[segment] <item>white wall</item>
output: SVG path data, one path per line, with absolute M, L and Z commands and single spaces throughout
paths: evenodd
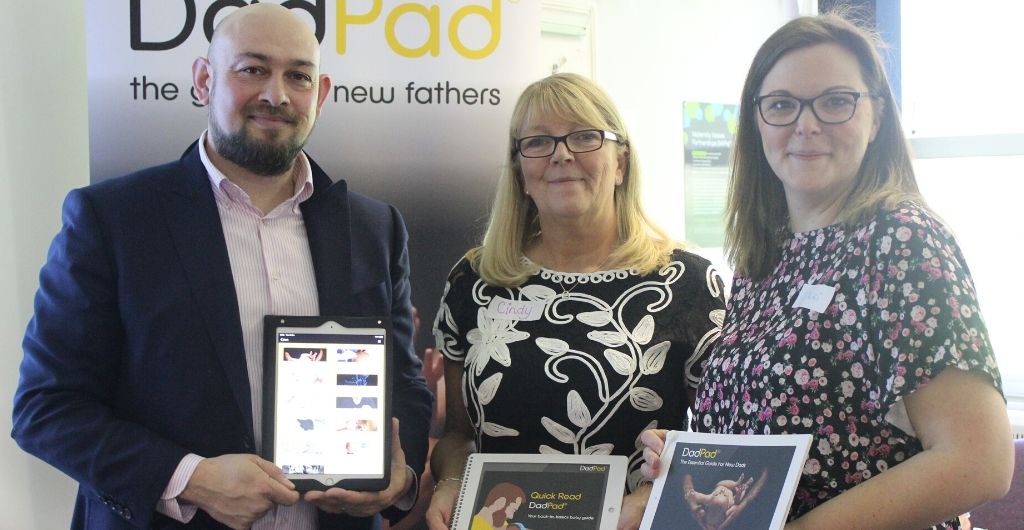
M 595 7 L 596 81 L 606 89 L 620 108 L 640 155 L 644 180 L 644 204 L 650 214 L 677 239 L 684 238 L 683 191 L 683 101 L 738 104 L 747 70 L 758 47 L 773 31 L 796 15 L 796 0 L 686 0 L 646 0 L 642 2 L 615 0 L 593 0 Z M 707 257 L 724 269 L 719 249 L 708 249 Z
M 4 74 L 0 86 L 0 246 L 0 341 L 0 401 L 3 405 L 0 423 L 0 461 L 5 464 L 0 486 L 0 495 L 5 507 L 0 523 L 2 530 L 56 529 L 69 527 L 76 485 L 58 471 L 21 451 L 9 437 L 11 403 L 16 384 L 21 356 L 21 339 L 30 316 L 32 298 L 48 244 L 60 226 L 59 206 L 67 190 L 88 183 L 86 90 L 84 36 L 84 2 L 73 0 L 43 3 L 3 1 L 0 19 L 0 62 Z

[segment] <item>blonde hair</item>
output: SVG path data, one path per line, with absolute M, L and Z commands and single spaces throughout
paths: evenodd
M 537 270 L 522 260 L 526 248 L 539 232 L 538 211 L 524 190 L 519 157 L 515 150 L 515 142 L 522 126 L 535 116 L 542 115 L 570 123 L 577 123 L 615 133 L 622 141 L 616 146 L 626 159 L 622 184 L 615 187 L 614 198 L 619 245 L 610 256 L 608 266 L 634 269 L 641 273 L 648 273 L 666 264 L 676 243 L 644 213 L 640 203 L 640 177 L 636 150 L 629 143 L 629 137 L 621 117 L 607 94 L 588 78 L 573 73 L 558 73 L 530 84 L 518 99 L 512 115 L 508 140 L 508 158 L 499 179 L 486 230 L 481 245 L 469 251 L 466 256 L 484 281 L 493 285 L 512 287 L 520 285 Z
M 838 44 L 856 57 L 869 93 L 873 95 L 879 127 L 876 137 L 868 146 L 857 175 L 855 184 L 838 216 L 838 221 L 852 224 L 865 222 L 880 209 L 893 207 L 900 202 L 911 200 L 926 208 L 918 188 L 896 105 L 877 47 L 881 41 L 876 36 L 848 20 L 850 11 L 794 19 L 784 25 L 767 39 L 754 57 L 743 88 L 727 203 L 725 251 L 736 272 L 755 280 L 766 277 L 773 270 L 781 256 L 781 244 L 787 231 L 788 213 L 782 184 L 766 159 L 756 119 L 757 111 L 754 101 L 767 75 L 781 57 L 793 51 L 825 43 Z

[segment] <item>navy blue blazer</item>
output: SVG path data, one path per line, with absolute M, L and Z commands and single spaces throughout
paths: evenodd
M 158 499 L 182 457 L 191 452 L 205 457 L 255 451 L 250 394 L 236 294 L 226 246 L 210 182 L 194 142 L 180 160 L 70 192 L 64 203 L 62 229 L 52 243 L 35 298 L 35 312 L 23 340 L 24 354 L 14 404 L 12 436 L 22 448 L 71 476 L 80 484 L 72 527 L 93 529 L 162 528 L 225 528 L 201 511 L 185 526 L 155 512 Z M 347 190 L 344 181 L 333 182 L 312 160 L 314 192 L 301 206 L 313 261 L 321 314 L 391 316 L 395 332 L 394 415 L 399 418 L 401 442 L 408 463 L 418 474 L 425 464 L 432 397 L 426 387 L 414 349 L 406 228 L 396 208 Z M 371 528 L 380 521 L 321 513 L 321 528 Z M 396 519 L 404 514 L 391 507 L 384 515 Z

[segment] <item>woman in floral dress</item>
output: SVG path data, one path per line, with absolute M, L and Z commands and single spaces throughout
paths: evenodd
M 612 102 L 592 81 L 574 74 L 556 74 L 530 85 L 519 99 L 511 123 L 508 165 L 500 181 L 484 242 L 458 262 L 449 275 L 435 326 L 436 344 L 445 357 L 446 431 L 432 453 L 431 469 L 438 482 L 426 519 L 432 529 L 447 528 L 465 460 L 470 452 L 596 454 L 626 455 L 629 459 L 629 477 L 619 525 L 636 528 L 651 488 L 640 484 L 643 455 L 638 435 L 649 427 L 682 428 L 707 351 L 719 334 L 724 305 L 721 280 L 706 260 L 678 247 L 644 215 L 639 202 L 639 178 L 636 151 Z
M 875 47 L 865 32 L 837 15 L 798 18 L 782 27 L 765 42 L 754 59 L 744 86 L 727 216 L 727 252 L 736 272 L 720 342 L 710 355 L 699 389 L 692 428 L 704 432 L 744 434 L 810 433 L 815 436 L 791 510 L 787 529 L 848 528 L 960 528 L 956 515 L 1007 492 L 1013 464 L 1012 445 L 999 374 L 967 266 L 952 233 L 925 204 L 918 191 L 892 93 Z M 664 431 L 645 432 L 647 476 L 657 476 Z

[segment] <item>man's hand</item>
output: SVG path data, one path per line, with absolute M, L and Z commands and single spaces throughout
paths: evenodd
M 185 488 L 179 496 L 179 500 L 197 506 L 216 520 L 234 529 L 247 529 L 275 505 L 292 505 L 299 501 L 299 495 L 290 481 L 286 479 L 282 471 L 272 463 L 250 454 L 231 454 L 202 460 L 197 466 Z
M 366 517 L 371 516 L 392 505 L 405 494 L 413 478 L 409 474 L 399 437 L 399 423 L 396 418 L 392 418 L 391 457 L 391 472 L 390 483 L 386 489 L 378 492 L 357 492 L 334 487 L 324 491 L 310 491 L 305 494 L 305 500 L 313 504 L 323 511 L 333 513 L 345 513 L 359 517 Z

